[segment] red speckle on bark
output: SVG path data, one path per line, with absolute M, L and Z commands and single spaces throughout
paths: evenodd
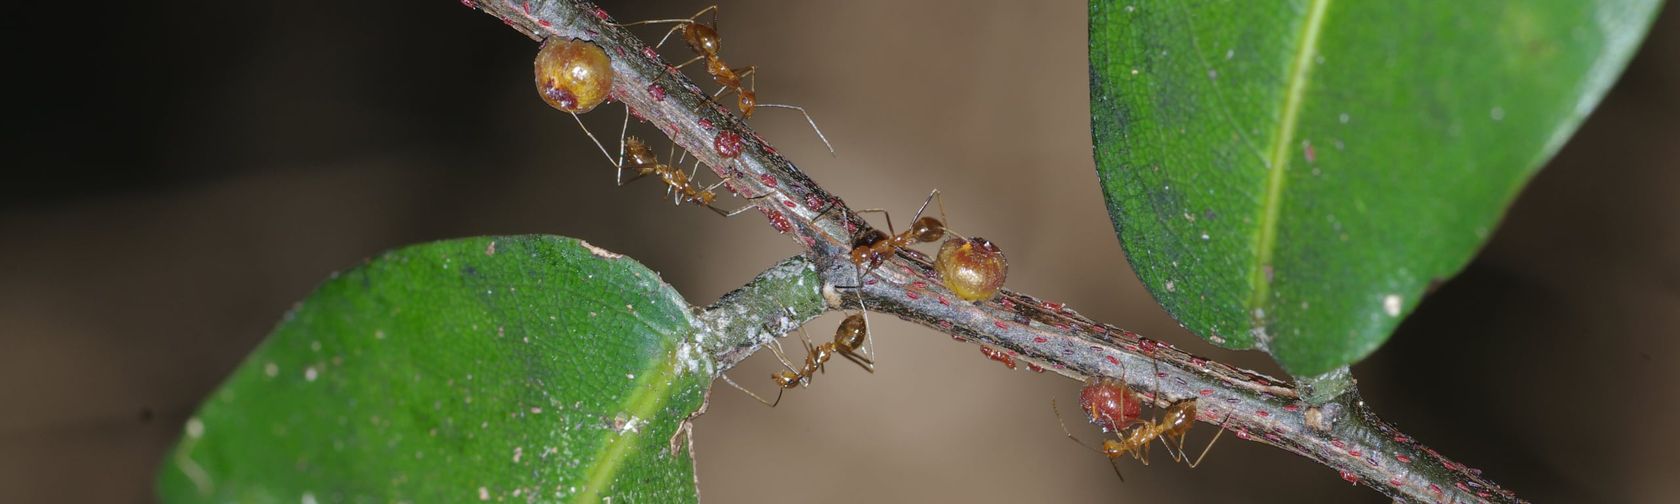
M 1334 448 L 1345 450 L 1345 443 L 1338 439 L 1331 440 L 1331 444 Z
M 1340 473 L 1341 477 L 1346 481 L 1352 484 L 1357 484 L 1359 480 L 1359 476 L 1350 471 L 1342 470 Z
M 791 200 L 782 200 L 782 205 L 790 209 L 793 209 L 797 208 L 797 204 Z
M 1388 483 L 1392 486 L 1397 488 L 1403 486 L 1403 481 L 1397 476 L 1390 479 Z
M 913 291 L 906 291 L 905 296 L 912 300 L 917 300 L 921 297 L 917 292 Z
M 544 19 L 539 19 L 538 22 L 539 25 L 545 28 L 551 27 L 552 25 L 548 20 Z
M 1046 372 L 1044 368 L 1034 363 L 1028 362 L 1027 364 L 1029 369 L 1037 373 L 1041 373 Z
M 769 174 L 761 174 L 759 177 L 759 181 L 763 184 L 770 187 L 777 187 L 777 182 L 775 178 Z
M 474 0 L 461 0 L 461 4 L 465 7 L 472 9 L 477 9 L 478 7 Z
M 600 20 L 604 21 L 608 19 L 608 13 L 602 8 L 596 7 L 592 13 Z
M 1435 484 L 1431 483 L 1427 486 L 1433 493 L 1440 494 L 1444 494 L 1440 487 Z
M 760 211 L 764 213 L 769 221 L 772 227 L 779 233 L 785 234 L 791 232 L 792 226 L 787 217 L 779 211 L 765 210 L 761 207 Z
M 1292 403 L 1284 406 L 1284 409 L 1289 412 L 1297 412 L 1299 409 L 1299 405 Z
M 994 326 L 1000 329 L 1008 329 L 1006 322 L 1000 320 L 998 321 L 994 321 Z
M 1048 342 L 1048 339 L 1044 337 L 1040 336 L 1034 338 L 1034 342 L 1037 343 L 1042 344 Z
M 1269 417 L 1270 413 L 1266 410 L 1259 410 L 1255 413 L 1259 416 L 1263 418 Z
M 949 330 L 953 327 L 953 323 L 948 320 L 940 320 L 939 325 L 942 329 Z
M 1199 390 L 1198 394 L 1205 397 L 1212 396 L 1214 392 L 1212 389 L 1208 389 L 1204 388 Z
M 1400 462 L 1405 464 L 1409 464 L 1413 461 L 1410 457 L 1404 454 L 1395 454 L 1395 459 Z
M 1359 457 L 1362 455 L 1360 450 L 1354 449 L 1349 451 L 1349 454 L 1354 457 Z
M 950 304 L 947 298 L 941 295 L 936 297 L 940 304 L 944 306 L 949 306 Z
M 651 47 L 643 47 L 642 52 L 641 50 L 643 56 L 649 59 L 653 59 L 657 60 L 658 56 L 657 52 Z
M 1240 439 L 1245 440 L 1249 440 L 1251 436 L 1247 430 L 1243 429 L 1235 429 L 1234 431 L 1236 436 Z
M 666 90 L 661 85 L 654 83 L 647 86 L 647 91 L 654 101 L 661 102 L 666 98 Z
M 1093 325 L 1092 328 L 1093 332 L 1100 334 L 1107 334 L 1107 327 L 1100 325 Z
M 1016 369 L 1016 364 L 1013 357 L 1007 353 L 1003 351 L 983 345 L 981 345 L 980 350 L 987 358 L 1001 363 L 1011 370 Z
M 915 289 L 925 289 L 928 285 L 923 281 L 918 280 L 911 283 L 911 287 Z
M 1110 364 L 1117 365 L 1121 364 L 1115 356 L 1109 355 L 1105 356 L 1105 360 L 1107 360 Z
M 698 119 L 698 125 L 703 129 L 709 131 L 713 129 L 713 124 L 709 120 L 705 118 Z
M 741 152 L 741 136 L 737 133 L 733 131 L 722 131 L 714 138 L 714 148 L 717 153 L 726 158 L 736 158 Z

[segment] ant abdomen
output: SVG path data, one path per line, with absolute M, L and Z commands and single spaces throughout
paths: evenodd
M 544 102 L 559 110 L 576 114 L 588 112 L 605 101 L 610 95 L 614 75 L 609 57 L 599 46 L 584 40 L 550 37 L 544 41 L 534 61 L 535 84 Z
M 939 240 L 944 236 L 945 228 L 944 224 L 938 219 L 931 217 L 922 217 L 913 222 L 911 232 L 917 242 L 930 243 Z
M 859 315 L 852 315 L 844 320 L 837 331 L 835 339 L 835 343 L 844 348 L 854 350 L 860 349 L 869 333 L 865 319 Z

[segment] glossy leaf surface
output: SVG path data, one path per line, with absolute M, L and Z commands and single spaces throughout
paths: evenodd
M 1091 102 L 1096 161 L 1111 216 L 1134 269 L 1169 312 L 1192 331 L 1223 347 L 1265 349 L 1295 376 L 1315 375 L 1358 361 L 1380 345 L 1431 286 L 1460 271 L 1491 233 L 1524 182 L 1566 141 L 1615 80 L 1656 14 L 1656 0 L 1570 0 L 1445 2 L 1430 0 L 1355 1 L 1305 0 L 1265 3 L 1234 1 L 1090 1 Z
M 686 446 L 673 451 L 668 443 L 681 422 L 701 406 L 711 366 L 690 343 L 696 330 L 686 303 L 651 271 L 633 261 L 567 238 L 523 236 L 453 240 L 400 249 L 333 277 L 297 306 L 190 420 L 159 478 L 159 494 L 166 501 L 278 502 L 679 501 L 696 500 L 692 461 Z

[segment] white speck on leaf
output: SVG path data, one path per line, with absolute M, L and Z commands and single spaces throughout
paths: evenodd
M 1395 317 L 1399 316 L 1402 306 L 1402 298 L 1397 294 L 1389 294 L 1383 298 L 1383 308 L 1385 313 L 1391 317 Z

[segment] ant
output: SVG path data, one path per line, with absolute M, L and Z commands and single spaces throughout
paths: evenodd
M 645 24 L 675 23 L 654 47 L 659 49 L 677 30 L 682 29 L 684 41 L 697 56 L 672 68 L 678 69 L 701 60 L 706 62 L 708 73 L 721 88 L 711 96 L 715 99 L 730 91 L 736 92 L 738 105 L 744 119 L 750 119 L 757 106 L 798 110 L 833 155 L 834 149 L 804 107 L 782 104 L 758 103 L 756 97 L 756 64 L 738 68 L 730 68 L 720 55 L 721 47 L 721 37 L 717 31 L 717 14 L 720 7 L 713 5 L 701 10 L 688 18 L 647 20 L 617 25 L 623 27 Z M 699 24 L 695 20 L 708 12 L 712 13 L 712 22 L 708 25 Z M 748 86 L 742 87 L 743 78 L 750 78 Z
M 1197 467 L 1223 433 L 1231 415 L 1228 413 L 1219 425 L 1219 430 L 1194 461 L 1189 460 L 1184 446 L 1187 434 L 1197 420 L 1197 398 L 1192 398 L 1175 401 L 1166 406 L 1164 418 L 1139 419 L 1133 417 L 1127 421 L 1127 403 L 1139 400 L 1138 394 L 1122 383 L 1117 388 L 1112 381 L 1101 380 L 1082 390 L 1082 403 L 1091 387 L 1115 387 L 1107 392 L 1121 393 L 1122 403 L 1118 417 L 1101 404 L 1085 404 L 1086 412 L 1096 424 L 1115 427 L 1115 438 L 1105 439 L 1100 449 L 1085 444 L 1068 431 L 1053 398 L 1051 402 L 1059 424 L 1067 438 L 1084 447 L 1102 454 L 1108 458 L 1117 476 L 1124 480 L 1115 461 L 1122 456 L 1128 455 L 1148 466 L 1149 445 L 1159 438 L 1174 462 L 1184 462 L 1191 468 Z M 1155 363 L 1157 385 L 1159 379 L 1158 362 Z
M 868 337 L 868 322 L 865 313 L 849 315 L 838 327 L 833 341 L 813 346 L 807 338 L 804 342 L 807 353 L 803 366 L 795 369 L 777 343 L 770 347 L 787 370 L 774 373 L 770 376 L 779 389 L 774 401 L 767 400 L 736 383 L 726 375 L 721 375 L 727 383 L 771 408 L 777 406 L 785 391 L 802 385 L 807 386 L 816 372 L 824 371 L 825 365 L 835 354 L 849 359 L 873 374 L 874 370 L 873 361 L 858 352 Z
M 715 188 L 723 185 L 725 180 L 701 189 L 692 178 L 698 171 L 699 166 L 697 161 L 694 170 L 686 174 L 677 167 L 659 162 L 648 146 L 638 137 L 628 135 L 622 145 L 624 151 L 618 163 L 618 185 L 621 186 L 645 176 L 656 175 L 667 185 L 667 192 L 673 195 L 673 203 L 678 204 L 685 201 L 706 207 L 725 217 L 732 217 L 755 207 L 750 205 L 731 211 L 725 211 L 712 205 L 716 198 Z M 634 175 L 626 180 L 623 176 L 626 166 L 634 171 Z
M 889 231 L 885 232 L 871 228 L 854 240 L 849 259 L 859 268 L 859 277 L 872 271 L 900 250 L 917 243 L 932 243 L 941 239 L 948 230 L 944 223 L 945 212 L 939 190 L 934 189 L 913 217 L 911 227 L 901 234 L 893 229 L 890 213 L 883 209 L 864 209 L 856 213 L 876 212 L 886 216 Z M 938 199 L 941 218 L 926 217 L 922 216 L 929 204 Z

